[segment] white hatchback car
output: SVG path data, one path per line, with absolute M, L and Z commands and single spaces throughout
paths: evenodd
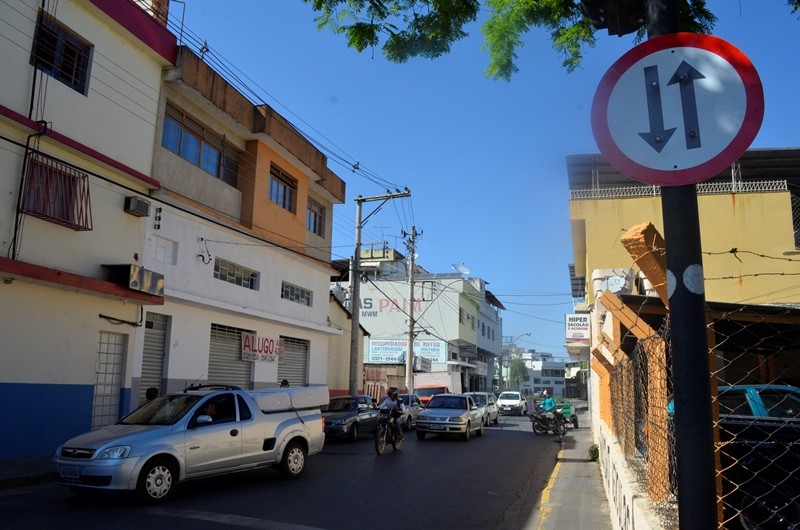
M 475 401 L 476 405 L 484 407 L 484 425 L 487 426 L 491 423 L 497 425 L 499 422 L 499 409 L 494 394 L 486 392 L 467 392 L 466 395 L 471 395 Z
M 526 401 L 519 391 L 503 391 L 498 398 L 498 405 L 500 414 L 517 415 L 524 415 L 526 410 Z

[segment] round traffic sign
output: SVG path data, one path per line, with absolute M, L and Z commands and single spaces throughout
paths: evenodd
M 632 49 L 615 62 L 601 80 L 592 105 L 592 129 L 599 149 L 609 163 L 621 172 L 641 182 L 665 186 L 693 184 L 717 175 L 741 156 L 755 138 L 763 119 L 764 99 L 760 78 L 749 59 L 737 48 L 728 42 L 713 36 L 690 33 L 674 33 L 648 40 Z

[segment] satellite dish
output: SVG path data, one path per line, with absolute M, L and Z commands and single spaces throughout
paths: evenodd
M 454 270 L 459 273 L 465 275 L 470 273 L 470 270 L 462 263 L 460 264 L 453 264 L 451 265 Z

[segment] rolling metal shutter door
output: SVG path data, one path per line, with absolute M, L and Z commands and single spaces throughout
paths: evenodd
M 242 361 L 242 330 L 235 328 L 220 325 L 212 324 L 211 328 L 210 349 L 207 381 L 211 384 L 218 384 L 235 385 L 245 389 L 250 389 L 252 361 Z
M 308 369 L 309 341 L 305 340 L 282 336 L 284 346 L 283 359 L 279 362 L 278 371 L 278 381 L 285 379 L 289 381 L 291 386 L 303 386 L 307 384 L 308 380 Z
M 168 322 L 169 316 L 148 312 L 145 326 L 141 378 L 139 399 L 143 402 L 147 388 L 154 387 L 159 388 L 159 394 L 162 394 L 163 369 Z

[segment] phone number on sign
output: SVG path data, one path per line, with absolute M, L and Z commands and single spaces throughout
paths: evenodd
M 263 353 L 243 352 L 242 355 L 242 360 L 245 361 L 268 362 L 275 362 L 280 359 L 280 355 Z

